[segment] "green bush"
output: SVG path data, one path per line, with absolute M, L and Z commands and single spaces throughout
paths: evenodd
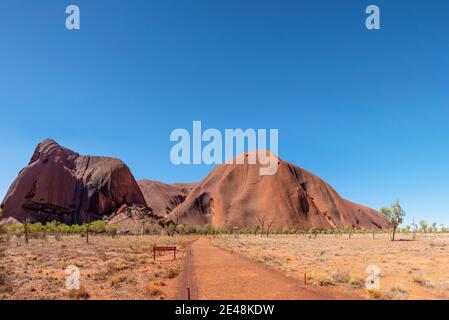
M 97 220 L 99 221 L 95 221 L 91 223 L 90 223 L 89 227 L 89 231 L 93 233 L 105 233 L 106 231 L 106 222 L 102 220 Z
M 55 233 L 59 231 L 59 225 L 62 223 L 55 221 L 51 221 L 53 222 L 47 222 L 45 225 L 47 232 L 51 233 Z
M 74 234 L 78 234 L 82 232 L 81 226 L 77 225 L 79 224 L 75 224 L 71 226 L 70 227 L 70 233 Z

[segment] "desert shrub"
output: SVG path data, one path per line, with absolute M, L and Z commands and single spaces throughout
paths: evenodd
M 118 226 L 114 225 L 107 225 L 106 228 L 106 233 L 112 237 L 113 237 L 117 236 L 118 232 Z
M 7 233 L 7 230 L 4 226 L 0 225 L 0 234 L 4 234 Z
M 7 232 L 10 233 L 23 233 L 24 231 L 24 226 L 22 225 L 13 225 L 6 227 Z
M 55 233 L 59 231 L 59 225 L 62 224 L 56 221 L 51 221 L 53 222 L 47 222 L 45 225 L 47 232 L 51 233 Z
M 351 278 L 350 272 L 337 270 L 337 271 L 332 274 L 332 278 L 333 282 L 342 284 L 349 283 L 349 282 Z
M 70 226 L 70 233 L 77 234 L 81 233 L 82 231 L 81 225 L 80 227 L 78 224 L 73 224 L 75 225 Z
M 107 264 L 107 272 L 110 274 L 128 269 L 128 265 L 125 260 L 119 259 L 118 260 L 112 261 Z
M 148 296 L 153 297 L 162 296 L 163 294 L 163 293 L 158 287 L 151 283 L 149 283 L 145 286 L 145 290 Z
M 390 290 L 392 293 L 402 295 L 402 296 L 407 294 L 407 290 L 398 284 L 397 284 L 393 286 Z
M 356 275 L 351 275 L 351 276 L 348 283 L 352 286 L 360 288 L 364 286 L 364 280 L 360 277 Z
M 367 289 L 368 296 L 370 299 L 381 300 L 386 300 L 387 298 L 380 290 L 376 289 L 369 289 L 368 291 Z
M 63 234 L 67 234 L 70 233 L 71 229 L 71 227 L 65 224 L 60 224 L 58 227 L 58 232 Z
M 122 275 L 115 275 L 117 276 L 113 276 L 110 280 L 110 286 L 115 288 L 119 287 L 121 283 L 129 281 L 128 280 L 128 278 L 126 276 Z
M 41 224 L 43 223 L 38 222 L 37 223 L 29 224 L 28 225 L 28 232 L 33 233 L 37 233 L 41 232 L 46 228 Z
M 163 229 L 163 227 L 158 224 L 153 223 L 151 224 L 145 224 L 144 229 L 144 233 L 148 235 L 159 235 Z
M 86 288 L 85 288 L 82 284 L 79 289 L 73 289 L 69 291 L 69 297 L 73 299 L 84 300 L 85 300 L 89 299 L 90 295 Z
M 434 286 L 433 283 L 429 280 L 426 279 L 422 277 L 414 277 L 413 280 L 416 283 L 424 287 L 431 288 L 435 287 Z
M 89 230 L 90 232 L 95 233 L 105 233 L 106 231 L 106 222 L 102 220 L 98 220 L 96 221 L 92 221 L 94 222 L 90 223 Z
M 313 275 L 312 273 L 311 279 L 312 279 L 314 283 L 318 284 L 320 286 L 333 286 L 335 283 L 332 278 L 328 275 L 324 273 L 314 273 Z
M 170 225 L 165 226 L 165 228 L 167 232 L 167 233 L 171 235 L 172 234 L 176 231 L 176 225 L 172 223 L 168 224 Z
M 169 267 L 165 270 L 166 276 L 170 279 L 172 279 L 176 277 L 180 272 L 179 268 L 170 266 L 171 267 Z

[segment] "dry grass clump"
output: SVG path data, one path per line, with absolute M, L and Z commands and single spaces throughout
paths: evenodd
M 332 281 L 335 283 L 344 284 L 349 283 L 349 282 L 351 278 L 351 274 L 347 271 L 336 270 L 332 275 Z
M 378 300 L 390 300 L 392 297 L 390 295 L 386 294 L 381 291 L 377 289 L 368 289 L 367 291 L 368 297 L 369 299 Z
M 415 276 L 417 277 L 413 277 L 413 282 L 414 282 L 424 287 L 429 288 L 433 288 L 434 286 L 434 285 L 431 281 L 419 276 Z
M 90 298 L 90 295 L 86 288 L 82 285 L 81 285 L 79 289 L 73 289 L 69 291 L 69 297 L 73 299 L 82 300 L 86 300 Z
M 179 275 L 180 271 L 181 270 L 177 267 L 169 266 L 165 271 L 166 275 L 169 279 L 173 279 Z
M 319 272 L 315 273 L 311 273 L 313 274 L 310 276 L 311 281 L 316 284 L 320 286 L 331 286 L 335 285 L 335 282 L 332 277 L 325 273 Z
M 164 293 L 153 283 L 149 282 L 145 287 L 145 291 L 147 295 L 151 298 L 160 297 L 162 297 Z
M 390 291 L 394 299 L 403 299 L 407 298 L 408 294 L 408 291 L 399 284 L 397 284 L 391 288 Z
M 112 261 L 107 264 L 107 269 L 109 273 L 114 273 L 120 271 L 126 270 L 128 267 L 127 262 L 121 259 L 117 259 L 119 260 Z
M 161 280 L 159 281 L 155 281 L 154 284 L 156 286 L 165 287 L 167 284 L 166 285 L 165 281 Z
M 361 288 L 365 286 L 365 280 L 359 276 L 352 274 L 350 278 L 348 283 L 352 286 L 357 288 Z
M 129 283 L 133 282 L 131 278 L 130 280 L 127 276 L 121 275 L 115 275 L 117 276 L 113 276 L 110 280 L 110 283 L 111 287 L 115 287 L 113 288 L 119 287 L 121 283 L 125 283 L 123 282 Z

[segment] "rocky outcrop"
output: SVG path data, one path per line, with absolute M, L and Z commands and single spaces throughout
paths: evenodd
M 272 223 L 272 229 L 291 228 L 306 229 L 313 228 L 340 228 L 347 227 L 377 229 L 389 228 L 389 224 L 373 209 L 345 200 L 329 185 L 319 177 L 299 167 L 278 158 L 278 170 L 276 174 L 260 176 L 260 163 L 252 164 L 223 164 L 218 166 L 190 192 L 184 202 L 174 209 L 162 222 L 166 223 L 173 222 L 191 224 L 209 224 L 222 227 L 247 227 L 258 225 L 258 218 L 264 220 L 266 224 Z
M 55 141 L 48 139 L 38 145 L 28 165 L 20 173 L 9 189 L 1 205 L 4 212 L 4 217 L 13 217 L 20 221 L 24 221 L 27 217 L 32 221 L 46 221 L 55 220 L 69 224 L 82 223 L 99 219 L 114 212 L 124 204 L 131 205 L 136 204 L 148 207 L 142 193 L 128 167 L 121 160 L 105 157 L 83 156 L 59 145 Z
M 143 234 L 144 232 L 145 225 L 150 224 L 158 224 L 156 217 L 154 217 L 152 210 L 145 206 L 141 205 L 135 205 L 129 206 L 124 203 L 117 211 L 117 212 L 110 217 L 107 224 L 109 226 L 116 226 L 118 231 L 121 233 L 139 234 Z
M 138 184 L 142 192 L 147 203 L 151 205 L 154 214 L 160 217 L 164 217 L 184 201 L 189 192 L 190 192 L 196 184 L 180 183 L 170 185 L 162 182 L 149 180 L 138 180 Z

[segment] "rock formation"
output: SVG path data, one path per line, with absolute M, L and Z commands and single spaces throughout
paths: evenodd
M 102 218 L 105 215 L 109 215 L 124 204 L 131 205 L 135 204 L 147 207 L 144 197 L 128 167 L 120 160 L 104 157 L 83 156 L 59 145 L 55 141 L 48 139 L 38 145 L 28 165 L 20 173 L 9 189 L 1 205 L 6 217 L 13 217 L 22 222 L 28 217 L 32 221 L 46 221 L 55 220 L 69 224 L 82 223 Z
M 302 229 L 319 228 L 340 228 L 347 227 L 377 229 L 389 228 L 388 223 L 373 209 L 345 200 L 329 185 L 319 177 L 299 167 L 282 160 L 278 159 L 279 168 L 276 174 L 263 176 L 259 175 L 260 163 L 250 164 L 222 164 L 213 169 L 208 176 L 195 186 L 183 203 L 174 209 L 167 217 L 163 219 L 163 223 L 175 222 L 189 224 L 209 224 L 222 227 L 248 227 L 260 224 L 258 218 L 264 220 L 266 225 L 271 224 L 273 229 L 292 228 Z
M 162 182 L 149 180 L 138 180 L 138 184 L 142 192 L 147 203 L 150 204 L 154 214 L 160 217 L 164 217 L 185 200 L 186 196 L 193 188 L 196 184 L 180 183 L 170 185 Z

